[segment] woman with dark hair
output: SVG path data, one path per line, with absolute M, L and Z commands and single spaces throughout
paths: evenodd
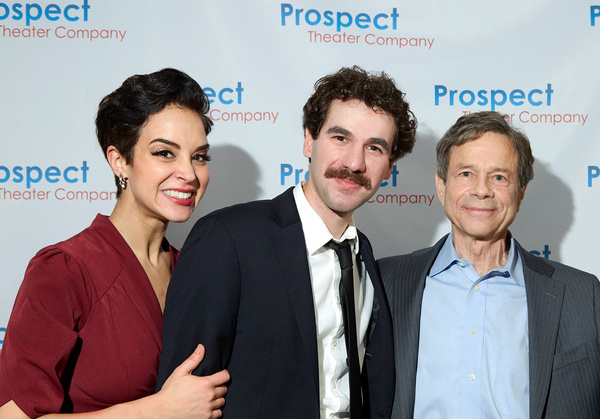
M 186 74 L 174 69 L 165 69 L 154 73 L 130 77 L 116 90 L 101 101 L 96 120 L 97 139 L 115 176 L 117 187 L 117 202 L 110 216 L 97 215 L 91 226 L 66 241 L 44 248 L 29 263 L 9 321 L 0 358 L 0 418 L 32 418 L 50 414 L 75 413 L 97 417 L 197 417 L 220 418 L 229 374 L 224 370 L 206 378 L 190 375 L 204 357 L 202 345 L 173 373 L 161 391 L 153 395 L 161 344 L 162 312 L 170 276 L 179 253 L 164 238 L 169 221 L 182 222 L 188 219 L 204 193 L 209 180 L 207 135 L 213 124 L 208 117 L 209 101 L 199 85 Z

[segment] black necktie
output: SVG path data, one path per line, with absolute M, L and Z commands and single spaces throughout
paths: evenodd
M 344 329 L 345 339 L 348 357 L 350 392 L 350 414 L 352 419 L 359 419 L 363 417 L 360 364 L 357 343 L 357 336 L 353 281 L 353 266 L 351 250 L 349 239 L 339 243 L 331 241 L 327 245 L 336 252 L 340 265 L 341 270 L 340 295 L 344 324 Z

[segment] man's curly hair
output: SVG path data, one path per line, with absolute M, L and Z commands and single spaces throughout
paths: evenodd
M 405 94 L 396 87 L 394 80 L 385 73 L 369 73 L 356 65 L 350 68 L 345 67 L 334 73 L 321 78 L 315 84 L 315 91 L 303 108 L 303 128 L 307 130 L 313 138 L 317 138 L 326 120 L 332 101 L 337 100 L 347 101 L 355 99 L 363 102 L 367 106 L 376 111 L 382 111 L 390 115 L 395 123 L 395 133 L 392 146 L 390 161 L 395 161 L 412 151 L 415 141 L 417 121 L 408 104 L 404 99 Z

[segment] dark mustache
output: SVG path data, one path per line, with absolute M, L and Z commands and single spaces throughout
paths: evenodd
M 348 179 L 364 187 L 368 190 L 372 189 L 371 188 L 371 183 L 370 179 L 366 177 L 359 173 L 355 173 L 346 169 L 337 169 L 329 168 L 325 173 L 325 178 L 331 178 Z

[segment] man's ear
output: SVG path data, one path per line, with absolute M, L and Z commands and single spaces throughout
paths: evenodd
M 305 139 L 303 147 L 303 152 L 304 156 L 310 159 L 312 156 L 312 150 L 313 144 L 315 140 L 310 133 L 308 129 L 305 129 Z
M 520 208 L 521 203 L 524 198 L 525 193 L 527 188 L 527 185 L 525 185 L 518 193 L 517 208 L 517 212 Z
M 435 175 L 435 181 L 437 194 L 438 198 L 443 206 L 444 206 L 445 198 L 445 186 L 446 186 L 444 181 L 438 174 L 436 170 Z
M 385 180 L 388 180 L 390 178 L 394 163 L 395 163 L 394 161 L 390 161 L 389 164 L 389 166 L 385 176 L 384 177 Z

